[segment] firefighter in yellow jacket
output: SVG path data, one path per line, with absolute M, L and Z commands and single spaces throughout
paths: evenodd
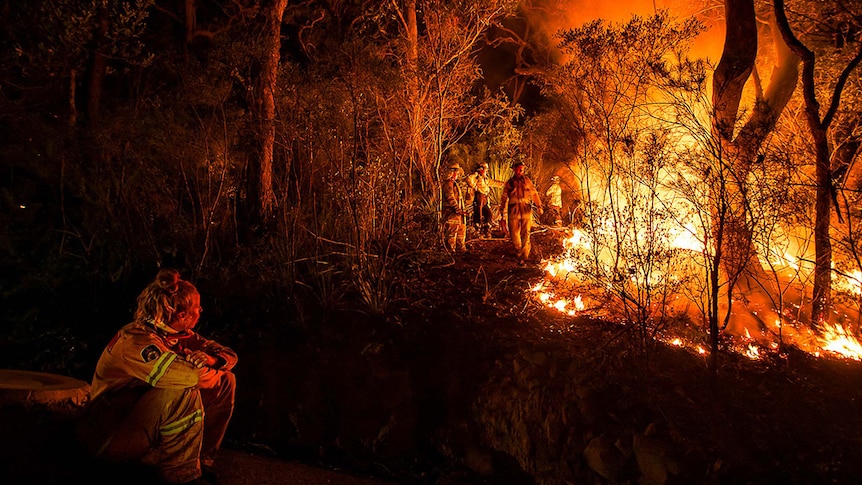
M 562 189 L 559 183 L 560 181 L 560 176 L 555 175 L 550 178 L 551 184 L 545 193 L 547 200 L 548 216 L 548 222 L 556 227 L 560 227 L 562 224 Z
M 472 194 L 473 217 L 472 222 L 480 235 L 489 238 L 491 237 L 491 229 L 492 215 L 489 195 L 492 187 L 502 187 L 502 182 L 492 179 L 487 175 L 488 169 L 488 163 L 482 162 L 477 167 L 475 172 L 467 177 L 466 181 Z
M 465 208 L 460 188 L 456 182 L 463 171 L 457 162 L 453 162 L 446 168 L 445 177 L 441 184 L 442 196 L 442 219 L 444 238 L 444 245 L 450 253 L 466 253 L 466 239 Z
M 213 459 L 221 444 L 234 407 L 235 378 L 231 370 L 237 363 L 237 354 L 227 347 L 202 337 L 193 331 L 201 315 L 200 295 L 194 285 L 180 278 L 175 270 L 161 270 L 155 279 L 138 297 L 134 321 L 121 328 L 104 350 L 96 366 L 91 389 L 91 395 L 78 430 L 81 443 L 95 457 L 112 462 L 138 463 L 154 467 L 160 479 L 168 483 L 189 483 L 212 473 Z
M 501 225 L 504 230 L 508 230 L 509 235 L 519 261 L 523 265 L 529 258 L 531 248 L 530 237 L 530 232 L 532 225 L 532 203 L 537 207 L 540 217 L 543 213 L 540 197 L 532 181 L 524 175 L 524 163 L 517 160 L 512 166 L 514 174 L 503 186 L 500 204 Z

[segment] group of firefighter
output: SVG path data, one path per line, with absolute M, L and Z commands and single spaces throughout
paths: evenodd
M 509 236 L 517 258 L 522 266 L 529 258 L 531 249 L 530 234 L 533 223 L 533 213 L 534 207 L 540 217 L 544 214 L 542 198 L 532 181 L 525 174 L 525 164 L 521 161 L 515 161 L 511 167 L 514 173 L 505 183 L 488 176 L 488 164 L 483 162 L 478 165 L 473 173 L 466 177 L 466 186 L 463 190 L 458 182 L 463 174 L 460 164 L 454 162 L 445 167 L 445 176 L 442 183 L 442 217 L 444 244 L 447 250 L 455 254 L 466 252 L 466 239 L 468 219 L 480 237 L 490 237 L 494 218 L 489 198 L 492 187 L 501 189 L 499 204 L 499 218 L 501 231 Z M 550 178 L 551 184 L 544 194 L 548 211 L 547 222 L 556 227 L 562 226 L 562 193 L 559 176 L 555 175 Z

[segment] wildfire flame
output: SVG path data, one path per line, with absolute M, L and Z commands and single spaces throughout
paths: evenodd
M 768 340 L 779 334 L 785 342 L 817 357 L 827 356 L 862 361 L 862 344 L 851 329 L 841 324 L 825 324 L 818 335 L 806 327 L 798 328 L 775 317 L 770 327 L 755 337 L 746 328 L 733 347 L 739 354 L 753 360 L 763 359 L 768 351 L 774 351 L 780 348 L 779 342 Z M 565 296 L 559 291 L 579 282 L 577 276 L 578 270 L 577 253 L 589 247 L 590 237 L 580 230 L 571 228 L 571 234 L 562 240 L 565 256 L 554 260 L 543 261 L 545 278 L 530 288 L 540 303 L 547 308 L 568 316 L 587 313 L 588 295 Z M 699 251 L 703 251 L 703 245 L 692 228 L 685 228 L 673 239 L 675 247 Z M 686 349 L 701 356 L 707 355 L 708 351 L 703 345 L 688 341 L 678 336 L 658 337 L 669 345 Z M 862 295 L 862 271 L 846 275 L 842 281 L 855 295 Z M 790 253 L 774 254 L 778 259 L 772 263 L 781 263 L 784 267 L 795 268 L 798 260 Z
M 822 340 L 822 350 L 833 353 L 857 361 L 862 360 L 862 345 L 857 338 L 848 331 L 845 327 L 838 325 L 825 325 Z

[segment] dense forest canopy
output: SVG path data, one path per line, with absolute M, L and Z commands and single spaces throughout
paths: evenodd
M 855 2 L 760 2 L 741 0 L 636 4 L 623 11 L 550 0 L 267 1 L 35 0 L 22 4 L 4 0 L 0 9 L 6 28 L 0 36 L 0 153 L 4 233 L 0 242 L 6 300 L 35 287 L 74 285 L 76 280 L 122 282 L 160 266 L 180 267 L 193 279 L 244 274 L 276 297 L 322 309 L 348 296 L 359 299 L 372 314 L 383 314 L 402 293 L 404 269 L 445 258 L 439 235 L 439 169 L 453 160 L 469 171 L 485 160 L 494 178 L 507 179 L 512 161 L 525 160 L 540 187 L 555 173 L 564 177 L 568 213 L 578 215 L 580 280 L 651 337 L 673 317 L 692 318 L 717 349 L 719 332 L 775 338 L 797 323 L 819 332 L 826 323 L 858 328 L 860 279 L 858 191 L 860 8 Z M 12 305 L 4 317 L 14 322 L 29 318 Z M 668 304 L 683 297 L 686 309 Z

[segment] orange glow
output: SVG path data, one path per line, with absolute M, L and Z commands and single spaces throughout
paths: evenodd
M 720 300 L 719 319 L 729 314 L 729 325 L 720 332 L 731 339 L 732 350 L 753 360 L 792 345 L 812 355 L 862 360 L 862 347 L 852 331 L 841 326 L 831 327 L 816 335 L 802 315 L 802 308 L 809 303 L 815 258 L 810 227 L 785 227 L 777 223 L 754 243 L 757 257 L 763 272 L 737 282 L 733 295 L 719 294 L 728 287 L 713 290 L 708 284 L 711 273 L 713 213 L 704 209 L 713 196 L 695 170 L 680 169 L 672 156 L 652 166 L 650 185 L 629 174 L 637 174 L 642 162 L 637 151 L 616 153 L 613 144 L 598 139 L 584 144 L 582 154 L 567 162 L 584 208 L 584 229 L 570 228 L 562 240 L 563 256 L 543 261 L 544 280 L 530 288 L 541 305 L 565 315 L 587 314 L 598 317 L 598 309 L 612 313 L 617 299 L 628 310 L 630 303 L 649 312 L 686 316 L 690 322 L 703 322 L 710 297 Z M 724 41 L 722 15 L 714 10 L 704 10 L 704 3 L 679 0 L 637 0 L 623 4 L 568 1 L 562 14 L 551 19 L 557 25 L 546 25 L 549 34 L 599 17 L 609 23 L 627 22 L 632 14 L 648 16 L 666 8 L 677 19 L 703 15 L 712 19 L 689 53 L 691 57 L 718 62 Z M 644 116 L 631 116 L 631 126 L 649 131 L 652 123 L 661 118 L 662 95 L 646 91 L 644 99 L 632 100 Z M 709 159 L 709 150 L 699 150 L 700 141 L 690 132 L 669 130 L 668 145 L 671 151 L 695 153 L 691 160 Z M 850 271 L 836 271 L 832 289 L 843 294 L 862 297 L 862 271 Z M 702 355 L 709 352 L 686 332 L 678 332 L 682 335 L 666 335 L 660 338 L 665 343 Z M 710 96 L 706 96 L 688 107 L 696 113 L 691 122 L 709 128 Z M 754 101 L 753 86 L 749 82 L 740 112 L 748 111 Z M 854 321 L 853 310 L 843 316 L 844 321 Z M 613 158 L 613 173 L 607 167 L 610 154 Z M 720 3 L 708 8 L 721 9 Z
M 787 345 L 792 345 L 813 356 L 862 360 L 862 344 L 852 331 L 845 326 L 828 324 L 819 335 L 805 325 L 793 324 L 774 315 L 774 310 L 770 310 L 763 315 L 773 315 L 771 319 L 763 318 L 764 323 L 768 322 L 767 328 L 753 332 L 744 326 L 740 335 L 733 338 L 732 350 L 752 360 L 763 359 L 765 351 L 776 352 L 780 349 L 779 337 Z M 581 230 L 569 229 L 570 233 L 560 240 L 565 250 L 561 257 L 542 261 L 546 276 L 529 289 L 542 306 L 568 316 L 582 315 L 601 316 L 589 310 L 589 294 L 576 289 L 585 283 L 579 277 L 578 268 L 584 265 L 577 259 L 590 249 L 590 238 Z M 704 346 L 675 335 L 658 338 L 671 346 L 688 350 L 698 355 L 705 355 L 709 352 Z M 845 279 L 858 295 L 861 274 L 852 274 Z M 788 304 L 789 309 L 798 310 L 798 305 Z M 750 310 L 752 316 L 757 317 L 758 310 Z M 681 240 L 676 237 L 675 244 Z M 596 309 L 602 305 L 593 305 Z M 689 242 L 693 239 L 682 239 Z
M 759 348 L 752 344 L 749 344 L 745 350 L 743 354 L 747 357 L 753 360 L 757 360 L 761 357 Z
M 862 346 L 856 336 L 852 335 L 850 331 L 841 325 L 830 325 L 825 325 L 821 343 L 822 350 L 853 360 L 862 360 Z

